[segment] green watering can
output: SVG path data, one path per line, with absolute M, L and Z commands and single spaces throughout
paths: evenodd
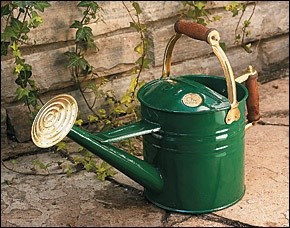
M 162 77 L 149 82 L 139 89 L 137 97 L 141 104 L 141 121 L 130 124 L 105 132 L 94 134 L 85 131 L 74 125 L 77 115 L 78 109 L 76 101 L 72 96 L 65 94 L 59 95 L 48 101 L 41 109 L 34 120 L 31 131 L 32 140 L 38 147 L 43 148 L 51 147 L 67 136 L 105 161 L 144 187 L 144 194 L 147 199 L 158 207 L 171 211 L 196 214 L 210 212 L 223 209 L 232 205 L 239 201 L 245 193 L 244 174 L 244 143 L 245 130 L 256 123 L 259 119 L 259 100 L 257 78 L 257 73 L 250 65 L 249 72 L 235 79 L 227 57 L 219 45 L 219 34 L 215 29 L 211 29 L 191 21 L 183 20 L 178 20 L 174 26 L 176 32 L 169 41 L 165 51 Z M 205 41 L 210 44 L 223 69 L 225 77 L 202 75 L 187 75 L 170 77 L 171 58 L 174 45 L 183 34 L 198 40 Z M 142 135 L 143 141 L 143 153 L 144 161 L 112 145 L 110 143 Z M 245 112 L 247 107 L 247 121 Z

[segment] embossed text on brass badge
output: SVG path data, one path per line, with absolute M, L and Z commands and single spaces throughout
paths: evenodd
M 185 105 L 189 107 L 196 107 L 200 105 L 203 101 L 202 97 L 198 94 L 194 93 L 188 93 L 183 96 L 182 101 L 184 104 Z

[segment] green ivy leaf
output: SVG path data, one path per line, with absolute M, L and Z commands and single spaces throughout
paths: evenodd
M 30 70 L 24 70 L 20 71 L 20 72 L 19 76 L 20 75 L 22 79 L 29 79 L 32 75 L 32 71 Z
M 82 27 L 77 30 L 76 37 L 76 41 L 86 40 L 87 37 L 93 36 L 92 31 L 92 29 L 90 27 L 86 26 L 84 27 Z
M 200 1 L 194 1 L 194 5 L 197 9 L 202 10 L 205 6 L 204 2 Z
M 31 30 L 28 27 L 28 22 L 26 21 L 25 20 L 22 24 L 22 22 L 14 18 L 11 18 L 11 26 L 16 34 L 17 34 L 17 38 L 23 33 L 27 33 Z
M 74 164 L 84 164 L 85 162 L 84 158 L 79 156 L 75 157 L 73 159 Z
M 71 166 L 68 164 L 66 166 L 67 171 L 66 169 L 66 173 L 67 177 L 70 177 L 73 171 Z
M 10 47 L 12 47 L 10 48 L 14 51 L 19 49 L 19 44 L 18 46 L 17 42 L 13 42 Z
M 8 52 L 8 48 L 10 44 L 10 42 L 1 41 L 1 56 L 6 56 Z
M 151 59 L 147 58 L 144 58 L 144 61 L 143 58 L 144 57 L 140 57 L 136 62 L 137 64 L 141 66 L 142 62 L 143 61 L 143 68 L 145 69 L 149 69 L 149 64 L 151 63 Z
M 25 34 L 21 36 L 21 39 L 24 40 L 28 40 L 28 35 Z
M 137 2 L 133 2 L 132 5 L 133 6 L 135 10 L 137 15 L 141 14 L 142 12 L 142 11 L 139 4 Z
M 99 88 L 99 85 L 97 84 L 93 81 L 89 81 L 87 85 L 86 84 L 86 88 L 92 90 L 93 94 L 94 92 L 95 97 L 100 97 L 104 94 L 103 93 Z
M 189 5 L 190 6 L 194 6 L 194 1 L 182 1 L 180 2 L 184 5 L 183 6 Z
M 216 21 L 220 20 L 222 17 L 218 15 L 214 15 L 216 16 L 213 16 L 213 20 Z
M 99 109 L 97 110 L 99 117 L 104 118 L 106 117 L 106 110 L 104 109 Z
M 246 45 L 242 45 L 242 46 L 247 53 L 252 53 L 253 52 L 251 48 L 252 48 L 251 43 L 250 43 Z
M 241 35 L 239 34 L 237 34 L 235 38 L 237 40 L 241 39 Z
M 24 68 L 22 64 L 17 64 L 15 67 L 14 72 L 17 74 L 19 74 L 23 69 Z
M 9 161 L 13 164 L 17 164 L 19 162 L 17 160 L 13 159 Z
M 114 112 L 118 115 L 121 114 L 125 114 L 126 112 L 124 108 L 120 105 L 119 105 L 114 108 Z
M 8 15 L 12 12 L 11 11 L 9 8 L 9 4 L 7 4 L 1 7 L 1 18 L 6 15 Z
M 32 11 L 31 16 L 32 16 L 28 23 L 30 27 L 36 28 L 37 27 L 43 23 L 42 17 L 38 15 L 36 11 Z
M 71 26 L 69 27 L 72 28 L 82 28 L 83 26 L 81 22 L 76 20 L 75 20 Z
M 205 25 L 206 27 L 207 24 L 205 19 L 203 18 L 197 18 L 197 23 L 200 24 Z
M 29 85 L 33 88 L 34 86 L 35 88 L 35 81 L 33 80 L 28 80 Z
M 93 12 L 93 14 L 95 14 L 97 10 L 102 9 L 97 3 L 98 2 L 92 1 L 82 1 L 76 6 L 80 7 L 84 7 L 91 8 L 91 9 Z M 88 12 L 84 12 L 85 15 Z M 92 17 L 95 15 L 91 15 Z
M 28 82 L 26 78 L 23 78 L 19 75 L 15 81 L 15 83 L 23 88 L 27 86 L 27 82 Z
M 33 160 L 32 163 L 34 166 L 37 166 L 41 169 L 47 169 L 47 165 L 46 165 L 42 162 L 39 160 Z
M 78 53 L 72 52 L 66 52 L 65 55 L 69 57 L 69 60 L 68 67 L 79 67 L 83 69 L 84 71 L 88 65 L 89 66 L 88 62 L 82 57 L 77 54 Z
M 247 7 L 247 4 L 245 3 L 240 3 L 240 7 L 242 11 L 245 11 Z
M 92 3 L 92 1 L 80 1 L 77 6 L 78 7 L 90 7 Z
M 48 1 L 34 1 L 34 5 L 33 3 L 35 9 L 40 10 L 38 11 L 44 12 L 44 9 L 51 6 L 50 2 L 49 4 Z
M 142 55 L 144 53 L 143 42 L 140 42 L 134 49 L 134 51 Z
M 56 146 L 56 151 L 63 151 L 67 150 L 67 144 L 66 143 L 61 141 L 62 142 L 57 143 Z
M 130 84 L 129 91 L 129 92 L 133 92 L 136 87 L 137 83 L 137 77 L 133 77 Z
M 243 22 L 244 26 L 244 27 L 248 27 L 250 25 L 251 21 L 250 20 L 246 20 Z
M 231 4 L 225 6 L 225 8 L 227 11 L 231 11 L 232 13 L 232 17 L 234 17 L 238 15 L 239 9 L 240 4 L 234 1 L 232 2 L 231 3 Z
M 15 7 L 15 6 L 20 8 L 21 12 L 23 13 L 25 8 L 28 7 L 32 7 L 34 3 L 33 1 L 13 1 L 12 3 L 14 7 Z
M 90 158 L 87 164 L 84 166 L 85 168 L 88 172 L 93 171 L 95 171 L 97 169 L 96 162 L 96 161 Z
M 27 98 L 27 104 L 30 104 L 34 107 L 36 107 L 38 103 L 39 95 L 39 91 L 37 90 L 32 90 L 29 92 L 29 96 Z
M 123 96 L 121 100 L 121 103 L 124 104 L 130 104 L 132 101 L 132 97 L 127 95 L 125 96 Z
M 82 126 L 83 122 L 83 120 L 81 119 L 79 119 L 75 121 L 75 124 L 81 126 Z
M 113 168 L 106 162 L 104 160 L 99 167 L 98 167 L 96 171 L 97 175 L 97 178 L 102 181 L 104 181 L 107 176 L 112 176 L 116 174 L 117 172 L 111 169 Z
M 101 165 L 99 167 L 98 166 L 96 171 L 97 177 L 98 179 L 102 181 L 104 181 L 107 176 L 111 176 L 115 174 L 116 172 L 114 174 L 113 170 L 111 173 L 110 170 L 112 167 L 105 162 L 103 161 Z
M 90 115 L 88 115 L 88 119 L 90 123 L 97 122 L 98 122 L 99 119 L 98 116 Z
M 1 33 L 1 41 L 2 39 L 8 41 L 12 40 L 13 41 L 17 39 L 18 38 L 18 34 L 14 29 L 12 26 L 7 26 L 4 31 L 5 32 Z
M 130 27 L 135 29 L 137 32 L 141 31 L 141 30 L 140 26 L 136 23 L 130 22 Z
M 226 51 L 227 49 L 226 44 L 223 42 L 219 42 L 219 44 L 223 51 Z
M 4 31 L 1 35 L 2 35 L 1 39 L 6 40 L 15 40 L 19 38 L 23 33 L 25 34 L 29 32 L 31 30 L 28 28 L 28 24 L 26 21 L 23 23 L 18 20 L 14 18 L 11 18 L 11 22 L 10 26 L 7 26 Z
M 17 87 L 16 94 L 17 94 L 16 98 L 19 100 L 25 97 L 28 97 L 29 93 L 30 92 L 28 88 L 23 88 L 19 87 L 18 89 Z
M 19 58 L 21 58 L 22 54 L 21 56 L 21 52 L 18 48 L 17 50 L 13 50 L 13 52 L 12 52 L 14 57 Z

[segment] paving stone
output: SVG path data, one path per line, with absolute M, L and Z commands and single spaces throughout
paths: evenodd
M 246 192 L 241 201 L 231 207 L 214 213 L 215 214 L 252 225 L 268 227 L 282 226 L 284 227 L 289 226 L 289 219 L 286 218 L 289 213 L 289 140 L 289 127 L 273 126 L 263 126 L 259 125 L 249 129 L 246 133 L 245 166 L 245 178 Z

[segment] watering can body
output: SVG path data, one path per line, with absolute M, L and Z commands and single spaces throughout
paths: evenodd
M 245 106 L 246 99 L 248 95 L 247 89 L 241 84 L 237 84 L 238 97 L 241 114 L 241 118 L 230 125 L 225 124 L 226 115 L 229 110 L 226 106 L 219 110 L 210 110 L 198 112 L 190 112 L 191 107 L 187 107 L 174 112 L 167 110 L 165 106 L 162 108 L 152 106 L 148 93 L 155 84 L 164 83 L 157 80 L 146 85 L 139 90 L 138 97 L 141 103 L 141 113 L 144 120 L 151 123 L 152 122 L 162 126 L 160 130 L 143 136 L 143 148 L 144 160 L 156 167 L 160 171 L 164 183 L 162 191 L 158 193 L 149 190 L 145 188 L 145 196 L 153 203 L 162 208 L 173 211 L 189 213 L 201 213 L 210 212 L 230 206 L 239 200 L 243 195 L 245 191 L 244 180 L 244 164 Z M 205 75 L 188 75 L 179 77 L 172 78 L 172 82 L 181 78 L 187 82 L 194 81 L 199 81 L 221 94 L 226 95 L 226 82 L 224 78 Z M 159 93 L 155 98 L 157 104 L 159 104 L 158 97 L 162 97 L 170 102 L 177 103 L 176 100 L 180 101 L 179 106 L 185 106 L 179 98 L 173 100 L 168 95 L 168 86 L 163 89 L 158 89 Z M 181 91 L 178 87 L 173 94 L 178 93 L 182 98 L 186 95 L 188 91 Z
M 104 132 L 93 134 L 85 131 L 73 125 L 77 112 L 76 101 L 69 95 L 59 96 L 57 101 L 50 100 L 38 113 L 34 121 L 31 133 L 34 143 L 40 147 L 48 147 L 62 140 L 66 135 L 104 160 L 144 187 L 144 195 L 152 203 L 167 210 L 185 213 L 203 213 L 215 211 L 228 207 L 241 199 L 245 192 L 244 177 L 244 141 L 246 121 L 246 105 L 249 113 L 248 95 L 251 95 L 246 86 L 238 82 L 234 81 L 226 61 L 221 63 L 227 77 L 223 77 L 204 75 L 189 75 L 169 77 L 172 49 L 180 34 L 176 34 L 171 40 L 166 50 L 162 78 L 154 80 L 144 85 L 138 92 L 138 99 L 141 105 L 141 121 Z M 143 160 L 136 157 L 112 145 L 113 142 L 142 135 L 143 143 Z M 73 114 L 58 115 L 59 110 L 70 110 Z M 207 35 L 211 30 L 206 29 L 199 34 Z M 257 120 L 258 112 L 253 118 Z M 222 52 L 217 48 L 216 53 Z M 192 29 L 192 22 L 188 25 Z M 54 129 L 57 124 L 57 131 Z M 186 30 L 181 33 L 186 34 Z

